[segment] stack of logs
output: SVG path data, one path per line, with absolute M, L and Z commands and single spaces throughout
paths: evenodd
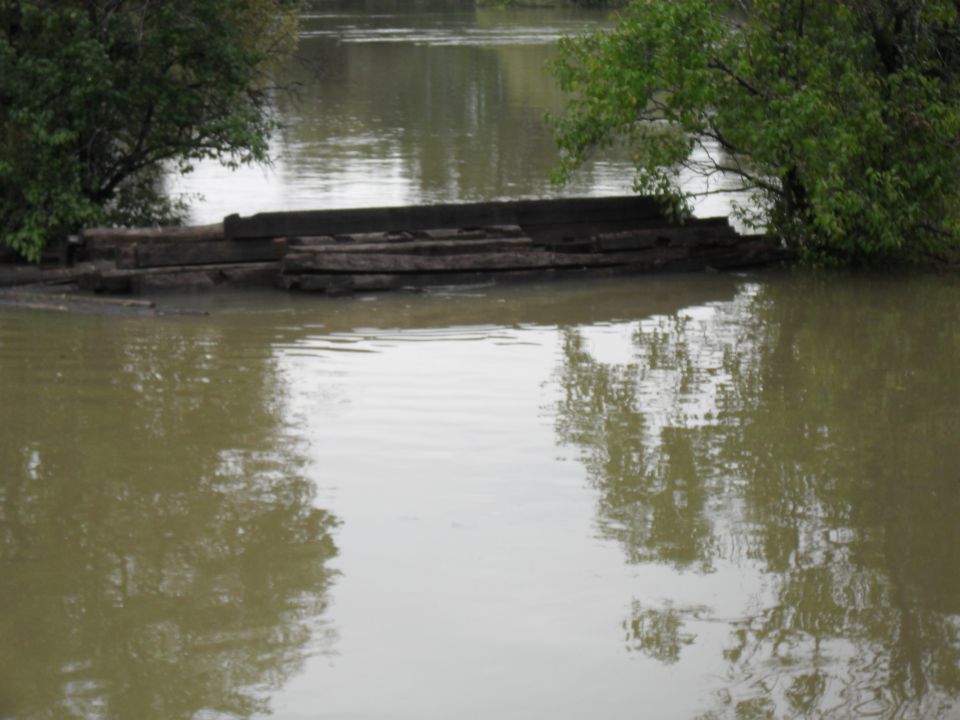
M 505 280 L 618 275 L 632 273 L 697 271 L 769 264 L 784 257 L 777 243 L 763 237 L 738 235 L 724 219 L 693 219 L 681 224 L 668 222 L 659 207 L 646 198 L 609 198 L 340 211 L 266 214 L 247 218 L 230 217 L 222 224 L 194 228 L 85 231 L 78 259 L 92 263 L 93 269 L 80 280 L 85 289 L 107 292 L 134 292 L 169 287 L 213 287 L 221 285 L 271 285 L 291 290 L 322 292 L 329 294 Z
M 669 229 L 640 229 L 599 233 L 582 238 L 559 239 L 551 242 L 535 242 L 517 224 L 463 229 L 440 229 L 411 232 L 375 233 L 289 239 L 281 265 L 281 281 L 283 288 L 335 293 L 482 282 L 492 280 L 536 279 L 567 276 L 603 276 L 660 271 L 684 271 L 738 267 L 769 262 L 774 249 L 766 239 L 741 237 L 724 221 L 698 221 Z

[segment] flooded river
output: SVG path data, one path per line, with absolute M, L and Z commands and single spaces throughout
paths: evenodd
M 283 128 L 273 141 L 274 167 L 250 167 L 234 173 L 213 162 L 199 164 L 195 172 L 174 183 L 172 188 L 189 196 L 195 222 L 217 222 L 227 214 L 286 209 L 321 209 L 540 197 L 547 195 L 613 195 L 630 191 L 630 173 L 627 164 L 610 160 L 591 164 L 574 184 L 562 190 L 552 185 L 548 177 L 558 155 L 543 113 L 562 109 L 563 97 L 544 69 L 558 38 L 607 22 L 607 11 L 475 9 L 469 1 L 395 2 L 388 0 L 351 0 L 342 2 L 311 2 L 302 20 L 302 37 L 297 57 L 277 73 L 276 115 Z
M 955 278 L 760 274 L 646 278 L 333 299 L 245 293 L 163 299 L 209 311 L 209 316 L 129 320 L 0 309 L 0 720 L 503 719 L 960 718 L 960 285 Z M 563 104 L 541 73 L 557 36 L 606 21 L 604 13 L 486 10 L 421 3 L 313 3 L 299 59 L 279 77 L 301 89 L 299 101 L 279 94 L 275 167 L 230 173 L 207 163 L 173 186 L 207 198 L 192 205 L 196 222 L 267 209 L 351 207 L 552 195 L 611 195 L 629 189 L 629 169 L 615 158 L 599 159 L 562 192 L 547 182 L 555 151 L 541 114 Z
M 190 219 L 198 223 L 217 222 L 229 214 L 279 210 L 344 208 L 561 196 L 614 195 L 630 193 L 632 172 L 626 152 L 610 152 L 590 161 L 569 185 L 557 188 L 549 179 L 558 157 L 553 134 L 543 115 L 561 111 L 565 99 L 545 69 L 559 38 L 610 23 L 610 12 L 599 10 L 532 10 L 473 7 L 470 1 L 313 0 L 303 18 L 301 42 L 297 58 L 277 72 L 276 117 L 283 127 L 272 143 L 273 166 L 230 171 L 213 162 L 200 163 L 192 174 L 171 181 L 171 190 L 186 196 L 191 208 Z M 722 195 L 706 197 L 695 209 L 701 215 L 725 213 L 730 198 Z M 682 176 L 686 186 L 704 189 L 693 177 Z
M 960 716 L 960 373 L 960 287 L 955 279 L 759 275 L 686 276 L 333 299 L 244 294 L 169 299 L 210 310 L 210 317 L 119 319 L 0 310 L 0 717 L 7 719 L 334 718 L 948 718 Z

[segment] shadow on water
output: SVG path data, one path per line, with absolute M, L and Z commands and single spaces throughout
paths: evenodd
M 598 496 L 599 533 L 619 544 L 630 562 L 704 575 L 747 569 L 759 575 L 758 589 L 737 618 L 711 618 L 711 608 L 668 600 L 658 605 L 636 599 L 623 625 L 628 647 L 664 663 L 678 663 L 710 622 L 726 625 L 728 637 L 723 655 L 728 677 L 704 718 L 845 717 L 942 717 L 956 710 L 960 687 L 960 490 L 958 479 L 960 423 L 960 330 L 956 321 L 958 285 L 941 279 L 850 278 L 840 282 L 801 276 L 763 285 L 745 285 L 733 300 L 649 318 L 639 323 L 631 362 L 606 364 L 595 358 L 582 328 L 565 329 L 563 356 L 558 375 L 562 388 L 556 426 L 559 441 L 578 448 Z
M 11 314 L 0 325 L 0 427 L 0 468 L 0 718 L 151 718 L 248 717 L 268 710 L 267 695 L 300 668 L 307 654 L 321 651 L 333 641 L 322 620 L 332 575 L 325 562 L 337 553 L 331 535 L 336 518 L 312 505 L 315 489 L 306 477 L 299 442 L 282 420 L 283 393 L 271 367 L 268 343 L 250 335 L 241 322 L 148 324 L 99 318 L 43 318 Z

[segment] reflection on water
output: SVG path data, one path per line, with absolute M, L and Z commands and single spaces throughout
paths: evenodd
M 960 379 L 955 372 L 960 342 L 955 316 L 958 288 L 934 279 L 904 285 L 892 280 L 845 279 L 842 283 L 807 279 L 744 288 L 734 301 L 640 321 L 634 337 L 636 353 L 631 362 L 608 364 L 593 359 L 583 328 L 565 330 L 557 429 L 562 441 L 579 447 L 598 496 L 598 524 L 603 534 L 619 542 L 631 563 L 665 563 L 681 571 L 728 572 L 730 565 L 755 569 L 763 578 L 759 591 L 744 597 L 740 616 L 715 619 L 728 625 L 726 682 L 709 717 L 945 717 L 960 692 L 960 489 L 956 465 L 960 459 Z M 636 600 L 625 624 L 628 646 L 667 664 L 698 650 L 694 627 L 710 616 L 707 607 L 679 607 L 668 600 L 658 609 Z
M 247 718 L 269 709 L 268 695 L 300 668 L 307 648 L 315 651 L 325 632 L 320 623 L 331 578 L 324 562 L 336 553 L 330 536 L 334 516 L 311 505 L 316 489 L 305 476 L 300 448 L 284 427 L 284 397 L 261 346 L 236 356 L 238 327 L 182 326 L 8 315 L 0 317 L 0 468 L 0 708 L 0 718 Z
M 189 196 L 192 222 L 217 222 L 230 213 L 250 214 L 263 211 L 370 207 L 561 196 L 610 196 L 630 193 L 633 173 L 627 149 L 608 150 L 591 159 L 563 188 L 552 184 L 549 177 L 559 158 L 552 130 L 544 120 L 545 113 L 560 114 L 566 101 L 546 67 L 559 38 L 611 23 L 610 13 L 602 10 L 560 9 L 475 8 L 471 2 L 337 2 L 314 0 L 303 17 L 301 42 L 295 59 L 277 72 L 276 83 L 286 90 L 277 93 L 274 110 L 282 128 L 272 140 L 273 165 L 231 171 L 212 161 L 199 163 L 194 173 L 170 181 L 172 191 Z M 677 177 L 685 190 L 716 193 L 737 187 L 736 178 L 711 173 L 704 179 L 683 168 Z M 731 200 L 745 201 L 747 196 L 736 192 L 706 195 L 693 208 L 699 216 L 727 215 Z M 694 166 L 710 159 L 702 147 L 689 160 Z M 724 154 L 720 147 L 710 147 L 710 157 Z
M 244 214 L 270 210 L 383 206 L 559 195 L 616 195 L 630 191 L 629 163 L 612 159 L 591 164 L 573 184 L 562 190 L 550 184 L 549 175 L 558 158 L 552 133 L 543 120 L 544 111 L 559 111 L 565 100 L 544 68 L 558 38 L 608 21 L 604 11 L 477 9 L 466 3 L 366 3 L 363 7 L 315 1 L 302 22 L 302 38 L 297 58 L 278 74 L 277 83 L 296 91 L 277 95 L 276 113 L 284 128 L 273 140 L 273 168 L 252 167 L 234 173 L 212 162 L 199 164 L 195 173 L 175 181 L 173 190 L 204 196 L 193 203 L 192 220 L 212 223 L 235 211 Z
M 953 718 L 960 713 L 960 402 L 958 284 L 947 278 L 806 277 L 764 273 L 747 277 L 716 274 L 515 287 L 486 286 L 439 294 L 363 296 L 348 301 L 266 294 L 184 298 L 211 310 L 211 317 L 138 320 L 0 312 L 0 718 L 131 718 L 544 718 L 625 717 L 641 711 L 657 718 Z

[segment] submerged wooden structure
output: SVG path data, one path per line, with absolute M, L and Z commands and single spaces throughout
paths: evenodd
M 764 237 L 739 235 L 724 218 L 673 222 L 655 199 L 630 197 L 511 201 L 347 210 L 282 212 L 227 217 L 222 224 L 190 228 L 121 229 L 87 229 L 69 247 L 70 260 L 77 264 L 76 279 L 84 289 L 110 293 L 142 292 L 166 288 L 212 288 L 226 286 L 274 286 L 290 290 L 336 294 L 349 292 L 515 280 L 618 275 L 632 273 L 699 271 L 765 265 L 785 258 L 778 242 Z

